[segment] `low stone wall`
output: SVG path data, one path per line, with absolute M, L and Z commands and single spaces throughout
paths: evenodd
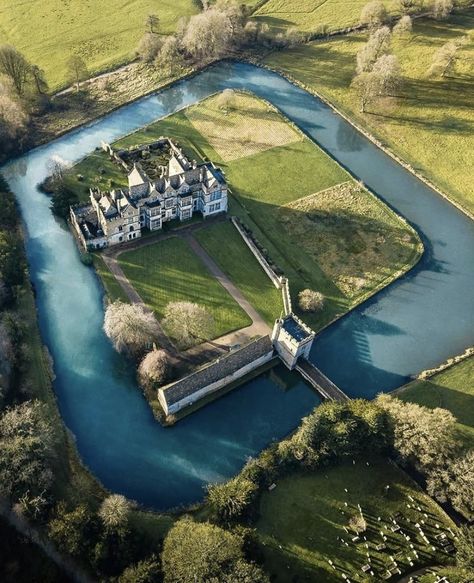
M 437 367 L 433 369 L 429 369 L 421 372 L 416 378 L 420 380 L 426 380 L 439 373 L 450 368 L 451 367 L 474 355 L 474 346 L 466 349 L 464 353 L 461 354 L 448 359 L 448 360 L 441 364 Z
M 257 368 L 270 361 L 274 355 L 273 345 L 268 335 L 254 341 L 239 350 L 234 351 L 186 377 L 159 389 L 158 394 L 158 399 L 166 415 L 174 414 L 186 407 L 192 405 L 204 397 L 221 389 L 248 374 Z

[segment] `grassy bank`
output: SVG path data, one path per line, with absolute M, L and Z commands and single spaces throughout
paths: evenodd
M 71 55 L 80 55 L 86 63 L 90 73 L 96 73 L 128 61 L 134 57 L 136 47 L 145 30 L 145 20 L 148 14 L 155 13 L 160 18 L 159 33 L 169 34 L 175 31 L 179 19 L 199 12 L 199 3 L 192 0 L 163 0 L 157 4 L 154 0 L 110 0 L 106 2 L 98 2 L 91 0 L 71 0 L 67 2 L 60 0 L 32 0 L 26 4 L 12 0 L 5 0 L 0 7 L 0 43 L 8 43 L 13 45 L 25 54 L 27 58 L 45 70 L 46 76 L 52 89 L 62 86 L 67 82 L 67 61 Z
M 396 396 L 405 401 L 413 402 L 431 408 L 441 407 L 452 412 L 458 420 L 458 437 L 462 440 L 466 447 L 474 448 L 474 357 L 471 357 L 434 376 L 427 380 L 418 380 L 408 384 Z
M 126 148 L 151 141 L 162 135 L 168 135 L 179 141 L 190 158 L 206 157 L 222 167 L 232 190 L 230 213 L 238 216 L 253 232 L 273 260 L 289 278 L 295 303 L 300 289 L 309 288 L 321 291 L 326 297 L 325 309 L 320 313 L 304 316 L 314 328 L 321 327 L 391 281 L 416 263 L 421 251 L 420 242 L 414 231 L 384 204 L 351 179 L 348 173 L 312 142 L 285 121 L 283 117 L 267 104 L 248 94 L 238 94 L 233 108 L 226 110 L 220 108 L 217 96 L 142 129 L 117 142 L 115 147 Z M 91 159 L 91 168 L 88 158 L 75 168 L 69 184 L 83 197 L 87 184 L 77 179 L 76 173 L 92 175 L 89 168 L 97 169 L 97 152 Z M 107 180 L 109 166 L 104 165 L 100 180 Z M 269 307 L 272 314 L 279 310 L 279 305 Z M 258 295 L 258 288 L 253 288 L 254 302 Z M 227 264 L 224 269 L 238 271 Z M 106 162 L 105 157 L 99 154 L 101 160 Z M 243 145 L 252 142 L 248 149 Z
M 211 274 L 185 241 L 175 237 L 120 254 L 119 262 L 126 276 L 148 306 L 152 309 L 161 321 L 167 304 L 174 301 L 189 301 L 205 306 L 214 317 L 216 325 L 216 337 L 251 324 L 251 320 L 215 278 Z
M 450 559 L 437 548 L 435 552 L 418 537 L 414 525 L 426 513 L 424 529 L 431 540 L 438 531 L 434 524 L 439 523 L 445 530 L 451 523 L 437 505 L 397 468 L 383 459 L 375 459 L 368 466 L 364 460 L 319 470 L 313 474 L 298 474 L 279 480 L 275 489 L 263 495 L 260 506 L 260 517 L 256 525 L 258 538 L 265 561 L 265 567 L 276 583 L 299 581 L 340 581 L 343 571 L 350 580 L 370 580 L 363 578 L 362 566 L 367 564 L 367 551 L 371 559 L 371 568 L 376 576 L 371 580 L 381 580 L 391 562 L 389 556 L 395 557 L 403 574 L 423 565 L 442 564 Z M 363 515 L 367 522 L 367 548 L 364 541 L 350 542 L 353 535 L 345 531 L 350 518 L 359 513 L 357 503 L 361 506 Z M 394 515 L 405 533 L 409 534 L 420 558 L 413 558 L 413 566 L 408 565 L 407 556 L 411 554 L 409 544 L 400 534 L 390 531 Z M 377 550 L 376 546 L 382 543 L 381 530 L 387 535 L 386 549 Z M 416 501 L 408 509 L 409 495 Z M 422 512 L 416 511 L 415 506 L 420 506 Z M 331 567 L 329 560 L 333 562 L 337 569 Z M 391 488 L 386 491 L 387 483 Z M 341 540 L 348 542 L 347 547 Z
M 371 106 L 366 114 L 360 114 L 357 94 L 350 86 L 355 70 L 355 55 L 368 38 L 365 34 L 354 34 L 324 42 L 315 42 L 293 50 L 279 52 L 269 56 L 264 63 L 288 74 L 309 88 L 325 97 L 362 126 L 468 210 L 474 211 L 473 180 L 471 169 L 474 165 L 474 151 L 470 146 L 474 133 L 474 45 L 471 38 L 474 24 L 474 12 L 470 10 L 453 16 L 446 23 L 426 19 L 414 21 L 413 33 L 407 37 L 393 37 L 392 50 L 399 59 L 405 81 L 397 99 L 387 98 Z M 431 78 L 427 73 L 435 52 L 446 42 L 458 40 L 464 37 L 471 39 L 461 46 L 455 72 L 443 78 Z

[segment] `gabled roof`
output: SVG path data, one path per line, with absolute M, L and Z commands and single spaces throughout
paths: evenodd
M 149 181 L 148 177 L 139 164 L 135 163 L 131 172 L 129 173 L 128 178 L 129 187 L 138 186 L 142 185 Z

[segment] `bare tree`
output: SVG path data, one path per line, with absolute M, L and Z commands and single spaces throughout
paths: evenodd
M 75 84 L 77 92 L 78 90 L 79 92 L 80 82 L 86 79 L 88 75 L 87 67 L 85 62 L 80 56 L 76 55 L 72 55 L 67 62 L 67 70 L 71 81 Z
M 183 36 L 182 43 L 185 50 L 194 58 L 198 59 L 219 57 L 223 55 L 229 47 L 232 36 L 231 25 L 230 21 L 224 12 L 211 8 L 202 13 L 195 15 L 190 19 Z
M 449 41 L 443 45 L 440 49 L 438 49 L 434 55 L 432 63 L 428 72 L 429 76 L 439 76 L 444 77 L 453 72 L 454 72 L 456 63 L 458 58 L 458 52 L 461 44 L 451 41 Z
M 145 24 L 147 29 L 149 33 L 154 34 L 156 33 L 159 25 L 159 17 L 155 14 L 150 14 L 146 17 Z
M 392 34 L 402 36 L 409 35 L 412 31 L 412 18 L 408 15 L 403 15 L 399 20 L 393 28 Z
M 183 59 L 180 50 L 179 42 L 176 36 L 168 36 L 163 43 L 159 52 L 156 58 L 156 65 L 160 67 L 170 74 L 174 71 L 179 70 L 183 64 Z
M 31 66 L 24 56 L 17 49 L 10 45 L 4 45 L 0 47 L 0 72 L 8 76 L 11 80 L 15 89 L 19 96 L 23 95 L 28 81 L 31 70 Z
M 31 65 L 31 74 L 36 91 L 40 95 L 45 95 L 48 90 L 48 84 L 46 79 L 44 70 L 40 68 L 40 67 L 36 65 Z
M 154 61 L 159 53 L 162 45 L 162 40 L 158 35 L 147 32 L 141 39 L 137 48 L 137 52 L 141 59 L 147 63 L 150 63 Z
M 155 348 L 145 356 L 141 362 L 138 369 L 139 379 L 144 386 L 151 386 L 151 387 L 163 384 L 169 372 L 170 364 L 168 354 L 164 351 Z
M 142 352 L 154 342 L 159 330 L 158 324 L 153 314 L 145 310 L 145 308 L 137 304 L 127 304 L 117 301 L 108 306 L 105 314 L 104 323 L 104 329 L 106 334 L 111 340 L 116 350 L 136 356 Z
M 221 109 L 227 111 L 231 109 L 235 108 L 236 102 L 236 95 L 234 90 L 230 89 L 226 89 L 220 93 L 217 99 L 217 106 Z
M 181 346 L 186 347 L 211 339 L 215 333 L 215 324 L 214 319 L 210 313 L 204 307 L 194 303 L 188 302 L 172 302 L 167 305 L 163 321 L 163 325 L 178 342 Z
M 300 292 L 298 296 L 298 300 L 299 306 L 302 311 L 309 312 L 315 312 L 321 310 L 324 306 L 324 295 L 320 292 L 314 291 L 310 289 L 305 289 Z
M 373 73 L 378 76 L 378 86 L 379 95 L 384 96 L 392 95 L 400 88 L 402 80 L 400 65 L 396 56 L 392 55 L 382 55 L 377 60 L 373 68 Z
M 123 495 L 113 494 L 105 498 L 101 505 L 98 514 L 107 531 L 116 532 L 126 527 L 127 525 L 131 507 L 129 502 Z
M 407 15 L 414 14 L 420 12 L 423 6 L 423 0 L 399 0 L 400 10 L 403 15 Z
M 448 18 L 451 13 L 453 9 L 454 5 L 452 0 L 434 0 L 432 8 L 432 14 L 435 19 L 439 20 L 443 20 Z
M 4 139 L 17 137 L 23 134 L 27 126 L 29 118 L 22 105 L 19 101 L 7 93 L 0 93 L 0 137 L 3 137 Z
M 378 0 L 372 0 L 363 7 L 361 12 L 360 23 L 367 25 L 371 28 L 376 28 L 382 25 L 386 21 L 387 17 L 387 12 L 385 7 L 383 3 Z
M 386 26 L 385 26 L 378 29 L 371 34 L 368 41 L 357 54 L 357 66 L 356 70 L 358 74 L 371 71 L 377 59 L 383 54 L 387 53 L 390 49 L 391 37 L 390 29 Z

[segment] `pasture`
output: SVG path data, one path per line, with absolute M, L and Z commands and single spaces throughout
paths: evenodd
M 447 22 L 424 19 L 415 22 L 412 34 L 406 37 L 393 37 L 392 50 L 399 60 L 404 78 L 404 83 L 396 98 L 385 98 L 370 106 L 367 114 L 360 113 L 357 95 L 351 84 L 355 71 L 356 54 L 367 40 L 366 34 L 353 34 L 323 42 L 315 42 L 296 49 L 274 53 L 265 60 L 265 64 L 283 71 L 312 90 L 326 98 L 390 148 L 395 153 L 439 187 L 450 197 L 468 210 L 474 212 L 474 178 L 472 172 L 474 165 L 474 150 L 471 146 L 474 136 L 474 10 L 453 15 Z M 428 70 L 436 51 L 447 42 L 463 40 L 454 72 L 445 77 L 435 78 L 428 76 Z
M 131 60 L 134 56 L 136 47 L 145 30 L 145 20 L 148 14 L 156 13 L 160 20 L 159 33 L 170 34 L 175 30 L 179 19 L 199 12 L 199 3 L 194 0 L 111 0 L 105 2 L 101 0 L 29 0 L 25 3 L 14 0 L 3 0 L 0 5 L 0 43 L 9 43 L 24 53 L 27 58 L 44 69 L 51 89 L 55 90 L 67 83 L 66 64 L 71 55 L 79 55 L 84 59 L 91 74 L 115 67 Z

